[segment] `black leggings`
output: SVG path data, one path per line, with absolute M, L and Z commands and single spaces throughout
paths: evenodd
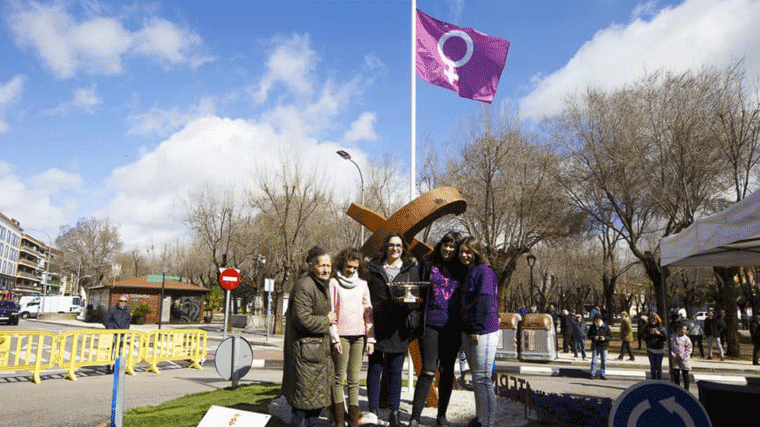
M 679 377 L 683 377 L 684 387 L 687 390 L 689 390 L 689 370 L 675 369 L 675 367 L 671 373 L 671 379 L 676 385 L 680 385 Z
M 420 350 L 422 362 L 422 366 L 415 390 L 411 418 L 418 420 L 425 405 L 434 377 L 436 369 L 439 369 L 438 406 L 438 417 L 445 416 L 452 392 L 454 377 L 454 367 L 461 345 L 461 331 L 457 329 L 444 329 L 432 326 L 426 325 L 424 333 L 420 340 Z

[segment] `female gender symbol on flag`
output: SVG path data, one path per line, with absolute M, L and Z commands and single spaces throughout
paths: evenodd
M 504 67 L 510 42 L 499 38 L 489 36 L 471 28 L 463 28 L 431 18 L 418 9 L 416 21 L 417 44 L 416 53 L 416 74 L 428 82 L 457 92 L 460 96 L 489 103 L 493 100 L 501 73 Z

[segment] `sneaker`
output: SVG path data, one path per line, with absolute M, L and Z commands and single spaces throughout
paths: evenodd
M 635 358 L 632 357 L 627 360 L 631 361 L 635 361 Z
M 593 379 L 591 380 L 595 379 L 595 375 L 593 374 L 589 374 L 589 379 Z
M 607 379 L 605 375 L 600 375 L 600 379 L 605 380 Z
M 437 419 L 436 423 L 436 427 L 450 427 L 450 425 L 447 420 L 445 416 L 438 416 Z

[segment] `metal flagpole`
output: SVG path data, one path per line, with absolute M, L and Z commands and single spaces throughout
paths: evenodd
M 411 0 L 411 39 L 410 72 L 411 95 L 410 146 L 411 151 L 410 166 L 410 192 L 409 201 L 415 200 L 416 166 L 416 41 L 416 0 Z M 411 354 L 407 348 L 408 381 L 407 382 L 408 388 L 407 393 L 413 397 L 414 372 Z
M 411 93 L 411 123 L 410 140 L 411 148 L 410 171 L 410 194 L 409 201 L 414 200 L 415 196 L 416 170 L 416 0 L 411 0 L 411 52 L 410 71 Z

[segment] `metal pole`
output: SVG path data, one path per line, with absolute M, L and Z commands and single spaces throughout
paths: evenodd
M 111 416 L 111 427 L 122 427 L 123 407 L 123 396 L 124 382 L 125 364 L 121 356 L 120 356 L 115 359 L 115 364 L 112 395 Z
M 534 290 L 533 271 L 533 267 L 534 266 L 530 265 L 530 300 L 531 306 L 529 309 L 534 305 L 534 293 L 533 288 Z
M 224 317 L 223 338 L 223 339 L 226 338 L 227 334 L 228 320 L 228 314 L 230 298 L 230 291 L 226 290 L 225 306 Z
M 162 280 L 161 291 L 159 309 L 158 325 L 158 329 L 162 329 L 162 325 L 163 303 L 164 296 L 165 282 L 165 273 L 166 272 L 162 273 Z
M 417 40 L 416 33 L 416 0 L 412 0 L 411 5 L 411 27 L 410 70 L 410 90 L 411 94 L 410 99 L 410 161 L 410 194 L 409 201 L 414 200 L 416 177 L 416 44 Z

